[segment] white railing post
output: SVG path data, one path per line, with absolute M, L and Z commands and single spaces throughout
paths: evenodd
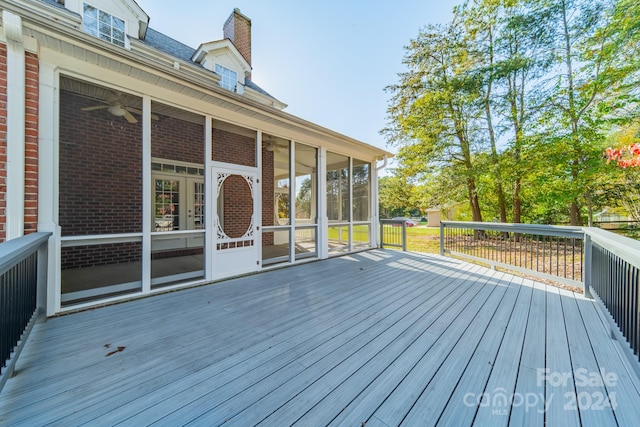
M 444 224 L 441 220 L 440 223 L 440 255 L 443 256 L 445 255 L 444 240 Z
M 403 251 L 407 251 L 407 234 L 406 229 L 407 231 L 407 226 L 406 221 L 403 220 L 402 225 L 402 249 Z
M 583 292 L 584 296 L 588 298 L 592 298 L 590 291 L 592 280 L 592 265 L 593 261 L 592 252 L 592 246 L 591 237 L 588 233 L 584 233 L 584 253 L 583 268 L 584 274 L 583 283 Z

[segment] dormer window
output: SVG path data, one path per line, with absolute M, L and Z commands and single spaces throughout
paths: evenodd
M 237 84 L 237 73 L 229 69 L 218 64 L 215 64 L 215 72 L 221 76 L 220 82 L 220 86 L 226 89 L 231 91 L 236 92 Z
M 124 20 L 118 18 L 84 2 L 83 23 L 83 30 L 87 33 L 118 46 L 125 47 L 125 24 Z

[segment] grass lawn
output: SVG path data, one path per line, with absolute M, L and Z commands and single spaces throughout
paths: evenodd
M 439 227 L 426 227 L 421 225 L 421 226 L 407 228 L 407 250 L 411 251 L 440 254 L 440 231 Z

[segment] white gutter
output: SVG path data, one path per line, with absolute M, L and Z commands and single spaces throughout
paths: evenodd
M 2 22 L 7 43 L 7 107 L 6 130 L 7 148 L 7 159 L 6 172 L 7 176 L 6 197 L 6 241 L 22 236 L 24 232 L 25 168 L 25 105 L 26 81 L 25 48 L 23 43 L 22 22 L 21 17 L 6 10 L 2 10 Z

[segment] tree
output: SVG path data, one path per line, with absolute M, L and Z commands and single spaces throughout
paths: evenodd
M 581 224 L 581 206 L 587 205 L 589 222 L 592 222 L 593 209 L 592 200 L 594 189 L 592 183 L 603 171 L 601 159 L 602 146 L 607 129 L 611 126 L 611 122 L 625 116 L 624 109 L 629 106 L 627 80 L 631 71 L 628 66 L 622 66 L 618 57 L 620 42 L 613 27 L 615 23 L 611 13 L 611 2 L 606 0 L 555 0 L 551 2 L 539 0 L 535 2 L 546 23 L 545 28 L 552 29 L 550 51 L 555 61 L 543 84 L 538 88 L 543 95 L 543 128 L 546 135 L 539 149 L 547 149 L 550 155 L 548 159 L 566 167 L 556 170 L 561 173 L 556 177 L 564 181 L 564 193 L 570 201 L 570 220 L 573 225 Z
M 609 138 L 618 146 L 624 147 L 617 149 L 608 148 L 606 151 L 607 163 L 613 162 L 610 168 L 608 187 L 606 193 L 612 206 L 620 205 L 630 217 L 636 221 L 640 221 L 640 121 L 636 121 L 621 129 Z
M 381 216 L 389 217 L 406 216 L 411 216 L 416 212 L 420 213 L 424 210 L 417 203 L 423 200 L 423 196 L 416 185 L 396 170 L 394 170 L 393 175 L 381 177 L 378 182 L 380 212 Z
M 474 221 L 483 221 L 477 190 L 478 171 L 474 164 L 474 155 L 478 148 L 478 110 L 476 102 L 480 95 L 471 73 L 472 65 L 469 55 L 470 47 L 459 22 L 455 20 L 447 25 L 428 25 L 407 48 L 405 63 L 409 68 L 408 72 L 400 74 L 400 82 L 387 88 L 393 94 L 388 111 L 389 126 L 383 131 L 390 143 L 400 146 L 398 157 L 401 162 L 409 162 L 414 171 L 424 173 L 434 168 L 451 167 L 462 177 Z

